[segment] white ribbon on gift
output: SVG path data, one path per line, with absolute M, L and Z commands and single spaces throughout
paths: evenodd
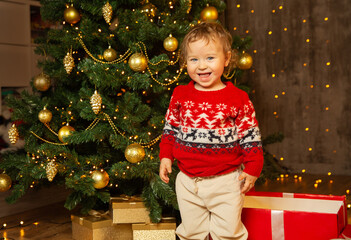
M 272 240 L 283 240 L 285 239 L 284 230 L 284 211 L 282 210 L 271 210 L 271 222 L 272 236 Z

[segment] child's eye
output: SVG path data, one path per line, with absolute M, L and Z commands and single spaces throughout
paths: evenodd
M 209 57 L 206 59 L 211 60 L 215 59 L 213 58 L 215 57 Z
M 192 62 L 196 62 L 198 60 L 195 58 L 191 58 L 190 61 Z

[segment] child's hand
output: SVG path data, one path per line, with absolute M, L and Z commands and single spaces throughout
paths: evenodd
M 244 186 L 243 184 L 241 192 L 244 194 L 248 192 L 254 185 L 256 180 L 257 180 L 257 177 L 250 175 L 244 172 L 242 172 L 242 173 L 239 177 L 239 181 L 244 180 Z
M 168 173 L 169 175 L 172 171 L 172 163 L 171 159 L 166 158 L 162 158 L 161 161 L 160 167 L 159 174 L 160 177 L 163 182 L 168 183 L 169 181 Z

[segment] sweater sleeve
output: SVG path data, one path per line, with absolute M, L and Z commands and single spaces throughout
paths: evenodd
M 179 106 L 180 106 L 177 95 L 177 87 L 174 91 L 172 96 L 170 102 L 165 118 L 165 124 L 160 144 L 160 152 L 159 156 L 160 160 L 163 158 L 168 158 L 174 161 L 173 150 L 173 146 L 175 142 L 177 136 L 179 132 L 180 122 Z
M 238 132 L 239 142 L 242 152 L 244 158 L 243 163 L 245 167 L 244 172 L 254 176 L 259 177 L 262 170 L 263 164 L 263 152 L 261 140 L 261 135 L 258 127 L 258 123 L 255 117 L 255 111 L 252 103 L 249 99 L 248 95 L 245 93 L 243 97 L 243 101 L 236 120 L 236 124 Z

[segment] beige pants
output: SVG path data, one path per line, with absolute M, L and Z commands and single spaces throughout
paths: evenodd
M 181 240 L 202 240 L 207 239 L 209 232 L 213 240 L 246 240 L 248 236 L 247 230 L 241 221 L 241 213 L 243 204 L 244 196 L 241 192 L 241 182 L 237 179 L 242 172 L 238 170 L 228 174 L 206 178 L 192 178 L 181 172 L 177 175 L 176 184 L 176 188 L 177 198 L 182 220 L 176 231 Z

